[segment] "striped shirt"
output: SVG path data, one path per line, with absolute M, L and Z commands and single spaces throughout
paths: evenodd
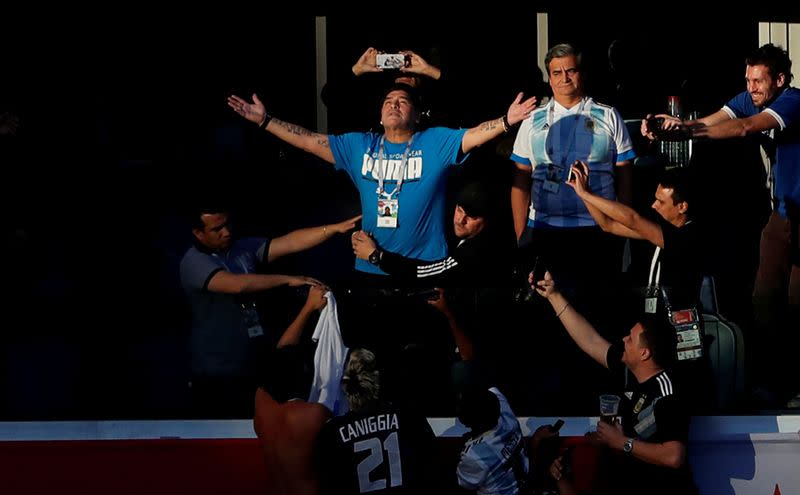
M 608 199 L 616 199 L 615 181 L 615 165 L 635 158 L 631 140 L 623 120 L 615 108 L 594 102 L 590 97 L 584 97 L 579 104 L 567 109 L 553 99 L 546 105 L 537 109 L 522 123 L 515 142 L 511 160 L 532 168 L 531 202 L 528 225 L 532 227 L 541 223 L 556 227 L 583 227 L 596 225 L 581 199 L 577 197 L 573 189 L 563 183 L 567 178 L 571 164 L 577 159 L 587 163 L 590 169 L 589 186 L 597 194 Z

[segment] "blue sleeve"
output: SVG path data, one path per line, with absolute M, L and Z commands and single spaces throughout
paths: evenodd
M 438 153 L 442 158 L 444 163 L 448 164 L 461 164 L 469 155 L 462 152 L 462 141 L 468 129 L 453 129 L 438 127 L 429 129 L 433 136 L 431 142 L 441 144 Z
M 337 170 L 344 170 L 354 181 L 360 175 L 359 171 L 363 160 L 363 155 L 368 148 L 369 134 L 359 133 L 348 133 L 341 135 L 328 135 L 329 143 L 334 159 L 334 165 Z
M 734 97 L 726 103 L 726 106 L 733 111 L 738 118 L 748 117 L 753 115 L 753 106 L 752 99 L 747 92 L 742 92 Z
M 180 266 L 180 273 L 181 283 L 184 289 L 188 291 L 198 291 L 205 290 L 208 282 L 211 276 L 224 268 L 221 262 L 212 256 L 200 252 L 192 248 L 184 257 Z
M 790 127 L 800 116 L 800 91 L 788 87 L 768 108 L 768 109 L 778 114 L 782 120 L 784 127 Z

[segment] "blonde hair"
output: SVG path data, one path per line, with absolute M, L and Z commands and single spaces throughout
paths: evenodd
M 352 411 L 359 411 L 367 408 L 379 402 L 379 372 L 377 368 L 375 355 L 368 349 L 356 349 L 350 352 L 349 358 L 344 370 L 342 381 L 342 388 Z

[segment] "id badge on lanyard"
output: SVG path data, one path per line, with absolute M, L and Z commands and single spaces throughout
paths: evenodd
M 659 261 L 660 247 L 657 246 L 654 253 L 651 265 L 645 296 L 645 304 L 644 309 L 645 313 L 654 314 L 657 312 L 658 304 L 658 300 L 660 296 L 660 289 L 659 285 L 660 279 L 660 273 L 661 265 Z
M 377 214 L 377 226 L 385 228 L 397 228 L 397 219 L 399 207 L 399 200 L 390 198 L 383 197 L 385 198 L 379 198 L 377 203 L 378 207 Z
M 241 303 L 244 321 L 248 334 L 249 338 L 253 338 L 264 335 L 264 331 L 260 324 L 257 310 L 254 303 Z
M 395 189 L 390 193 L 385 193 L 385 181 L 387 177 L 388 169 L 388 160 L 384 160 L 384 146 L 385 136 L 381 137 L 376 167 L 383 165 L 379 172 L 379 176 L 377 192 L 377 217 L 376 226 L 379 228 L 398 228 L 399 194 L 402 187 L 407 166 L 409 153 L 416 134 L 413 134 L 409 140 L 404 151 L 400 165 L 399 172 L 399 176 L 396 182 Z

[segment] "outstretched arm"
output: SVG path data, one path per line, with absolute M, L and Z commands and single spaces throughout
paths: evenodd
M 309 277 L 272 274 L 235 274 L 224 270 L 220 270 L 212 276 L 207 285 L 207 289 L 212 292 L 231 294 L 235 294 L 250 293 L 273 288 L 284 285 L 294 286 L 307 285 L 315 286 L 322 285 L 319 281 Z
M 335 163 L 327 135 L 313 132 L 300 126 L 273 118 L 267 114 L 263 103 L 256 94 L 252 94 L 253 103 L 248 102 L 235 94 L 228 97 L 228 104 L 233 110 L 246 119 L 262 127 L 283 141 L 289 144 L 312 154 L 330 163 Z
M 337 233 L 342 234 L 354 229 L 357 221 L 361 219 L 361 215 L 354 217 L 335 224 L 321 226 L 295 230 L 287 234 L 274 239 L 270 243 L 267 261 L 271 262 L 282 256 L 305 250 L 315 246 L 325 241 Z
M 588 167 L 584 162 L 578 161 L 572 166 L 573 179 L 566 183 L 575 189 L 577 195 L 582 199 L 593 218 L 603 230 L 620 236 L 638 239 L 645 239 L 656 245 L 663 247 L 664 242 L 662 229 L 659 225 L 641 216 L 633 209 L 619 202 L 606 199 L 591 192 L 588 188 Z
M 503 117 L 481 123 L 477 126 L 470 129 L 464 134 L 462 141 L 462 151 L 466 153 L 507 131 L 509 127 L 518 123 L 528 117 L 535 107 L 536 101 L 536 97 L 531 97 L 522 102 L 523 93 L 519 93 L 510 106 L 507 113 Z
M 578 311 L 574 309 L 563 295 L 557 289 L 550 273 L 546 272 L 543 280 L 538 281 L 534 286 L 533 273 L 529 275 L 529 282 L 537 292 L 548 300 L 573 341 L 588 355 L 603 366 L 608 367 L 606 356 L 611 344 L 600 335 L 594 328 Z
M 718 111 L 700 119 L 683 121 L 668 114 L 648 115 L 642 122 L 640 128 L 641 134 L 652 141 L 658 139 L 659 130 L 650 129 L 647 122 L 651 117 L 664 118 L 660 131 L 679 131 L 682 126 L 692 127 L 697 126 L 702 126 L 706 127 L 715 126 L 731 119 L 730 115 L 722 109 Z
M 681 128 L 688 131 L 690 137 L 697 138 L 722 139 L 736 137 L 742 137 L 772 129 L 780 129 L 780 124 L 776 118 L 769 112 L 761 112 L 750 117 L 744 118 L 731 119 L 710 125 L 700 122 L 695 124 L 689 123 L 682 123 Z

